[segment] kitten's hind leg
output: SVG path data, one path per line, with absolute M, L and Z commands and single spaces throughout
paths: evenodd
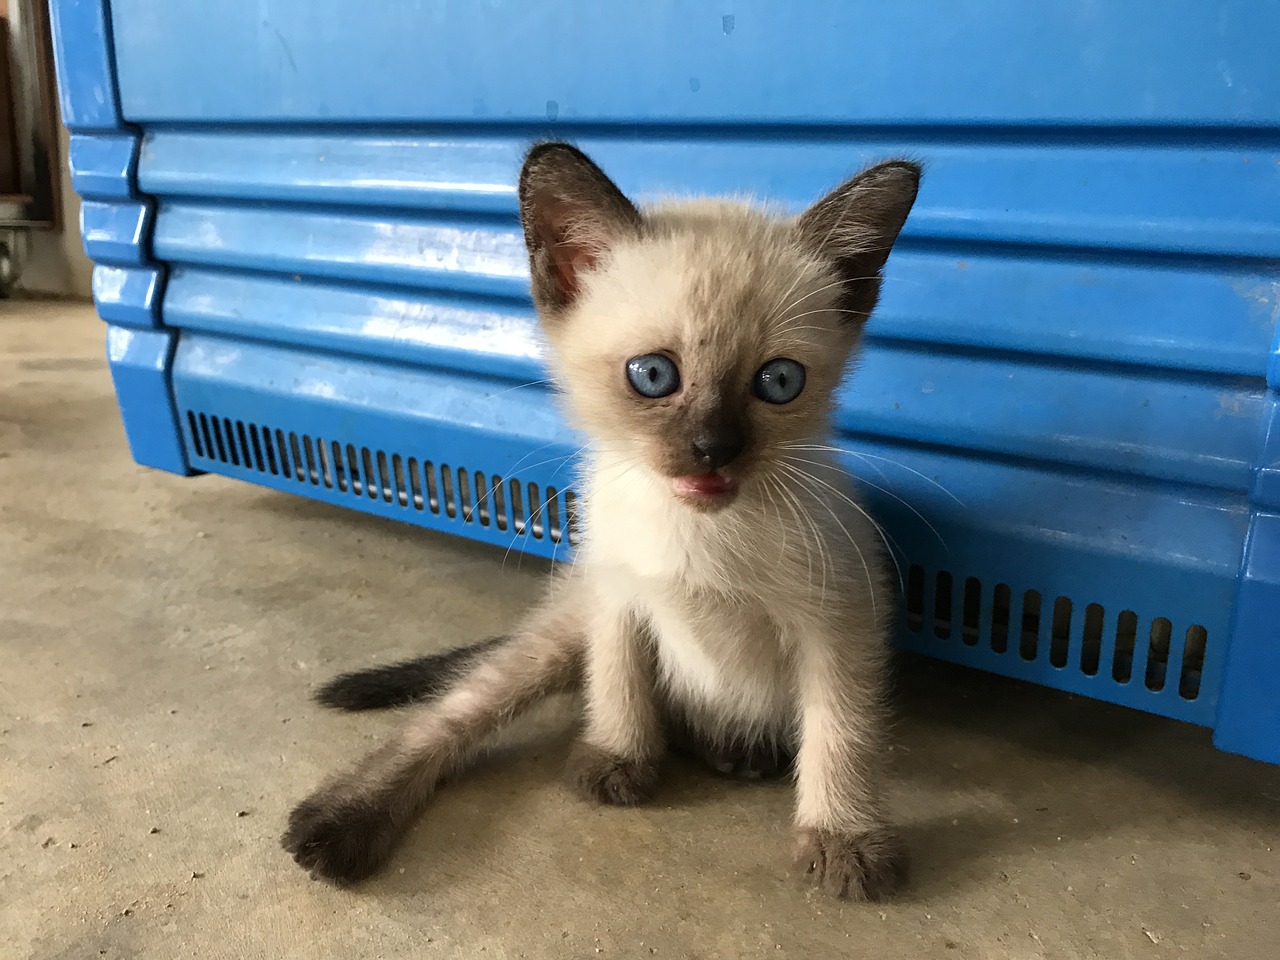
M 435 702 L 410 708 L 405 726 L 391 741 L 369 755 L 348 772 L 332 777 L 293 810 L 281 842 L 299 864 L 316 876 L 341 884 L 363 880 L 381 867 L 443 778 L 455 770 L 489 734 L 549 695 L 572 689 L 580 680 L 583 640 L 577 620 L 562 607 L 552 610 L 549 605 L 523 631 L 481 657 Z

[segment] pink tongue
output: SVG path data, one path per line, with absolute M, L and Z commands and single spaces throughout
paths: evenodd
M 676 483 L 681 492 L 711 496 L 725 493 L 730 490 L 730 483 L 725 477 L 717 472 L 713 471 L 704 474 L 684 476 L 677 478 Z

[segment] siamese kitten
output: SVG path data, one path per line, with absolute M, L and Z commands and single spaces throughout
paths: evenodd
M 877 900 L 891 893 L 905 874 L 905 853 L 885 814 L 881 771 L 884 674 L 892 607 L 879 534 L 825 448 L 835 392 L 880 292 L 881 270 L 914 202 L 921 170 L 911 162 L 891 161 L 864 170 L 792 220 L 738 203 L 702 199 L 639 210 L 587 156 L 565 143 L 534 146 L 524 161 L 518 193 L 535 302 L 571 417 L 591 440 L 579 488 L 585 530 L 575 564 L 557 578 L 544 604 L 509 636 L 471 647 L 340 677 L 321 691 L 320 701 L 350 710 L 411 703 L 399 734 L 348 771 L 329 780 L 293 811 L 282 844 L 312 874 L 337 882 L 355 882 L 379 868 L 435 790 L 495 730 L 552 693 L 582 689 L 586 718 L 569 760 L 568 778 L 580 796 L 594 802 L 631 806 L 651 796 L 667 748 L 690 750 L 721 772 L 754 778 L 787 771 L 794 777 L 796 862 L 807 880 L 840 897 Z

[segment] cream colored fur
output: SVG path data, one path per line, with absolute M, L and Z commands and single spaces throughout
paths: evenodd
M 919 169 L 908 162 L 884 163 L 848 181 L 795 221 L 742 203 L 697 200 L 638 211 L 589 160 L 569 146 L 553 144 L 531 150 L 521 180 L 521 202 L 536 301 L 569 416 L 589 437 L 580 487 L 583 538 L 575 564 L 556 583 L 545 604 L 507 642 L 488 653 L 438 700 L 411 709 L 402 733 L 351 771 L 330 780 L 295 810 L 283 842 L 301 864 L 334 880 L 356 880 L 377 868 L 440 780 L 500 725 L 548 694 L 582 685 L 585 725 L 570 765 L 582 794 L 606 803 L 644 800 L 675 726 L 713 748 L 748 744 L 795 754 L 795 821 L 803 869 L 835 895 L 876 898 L 892 892 L 904 869 L 900 845 L 886 825 L 881 779 L 884 671 L 891 610 L 882 538 L 827 448 L 834 399 L 878 294 L 880 268 L 914 200 Z M 718 470 L 737 493 L 708 503 L 678 493 L 678 483 L 707 468 L 696 466 L 703 431 L 732 429 L 746 444 Z M 681 389 L 659 399 L 642 398 L 626 379 L 627 360 L 660 351 L 679 365 Z M 751 392 L 757 370 L 778 357 L 804 366 L 805 389 L 789 403 L 768 403 Z
M 574 417 L 600 441 L 587 455 L 583 483 L 585 535 L 571 592 L 591 617 L 587 625 L 589 688 L 587 741 L 609 752 L 655 756 L 662 748 L 654 701 L 667 701 L 714 739 L 754 737 L 798 744 L 797 822 L 808 827 L 859 829 L 881 820 L 882 812 L 875 767 L 883 745 L 880 727 L 882 672 L 891 600 L 886 591 L 880 538 L 827 451 L 802 448 L 826 445 L 830 399 L 860 328 L 840 312 L 838 283 L 830 268 L 797 245 L 790 223 L 738 204 L 697 202 L 650 210 L 661 237 L 621 243 L 605 266 L 587 277 L 579 303 L 550 330 L 553 349 Z M 798 360 L 807 367 L 806 397 L 774 410 L 758 400 L 757 444 L 745 465 L 728 468 L 741 476 L 741 493 L 728 508 L 711 514 L 694 509 L 672 496 L 669 480 L 647 462 L 661 438 L 635 431 L 623 413 L 622 361 L 660 346 L 680 354 L 683 374 L 696 384 L 737 369 L 745 385 L 758 366 L 779 355 Z

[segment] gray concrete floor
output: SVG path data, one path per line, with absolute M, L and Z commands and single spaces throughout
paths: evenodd
M 443 792 L 384 876 L 348 892 L 310 881 L 276 845 L 285 813 L 325 772 L 371 746 L 394 718 L 325 714 L 308 702 L 308 689 L 341 669 L 477 638 L 510 624 L 539 592 L 547 567 L 479 546 L 215 477 L 185 479 L 140 469 L 129 460 L 102 355 L 103 328 L 86 306 L 0 303 L 0 958 L 334 957 L 1071 958 L 1280 957 L 1279 770 L 1214 751 L 1204 730 L 924 661 L 901 665 L 892 796 L 915 860 L 912 886 L 892 904 L 840 905 L 797 887 L 786 874 L 788 789 L 723 783 L 674 763 L 656 804 L 640 811 L 587 809 L 559 786 L 568 708 L 520 726 L 511 744 Z

